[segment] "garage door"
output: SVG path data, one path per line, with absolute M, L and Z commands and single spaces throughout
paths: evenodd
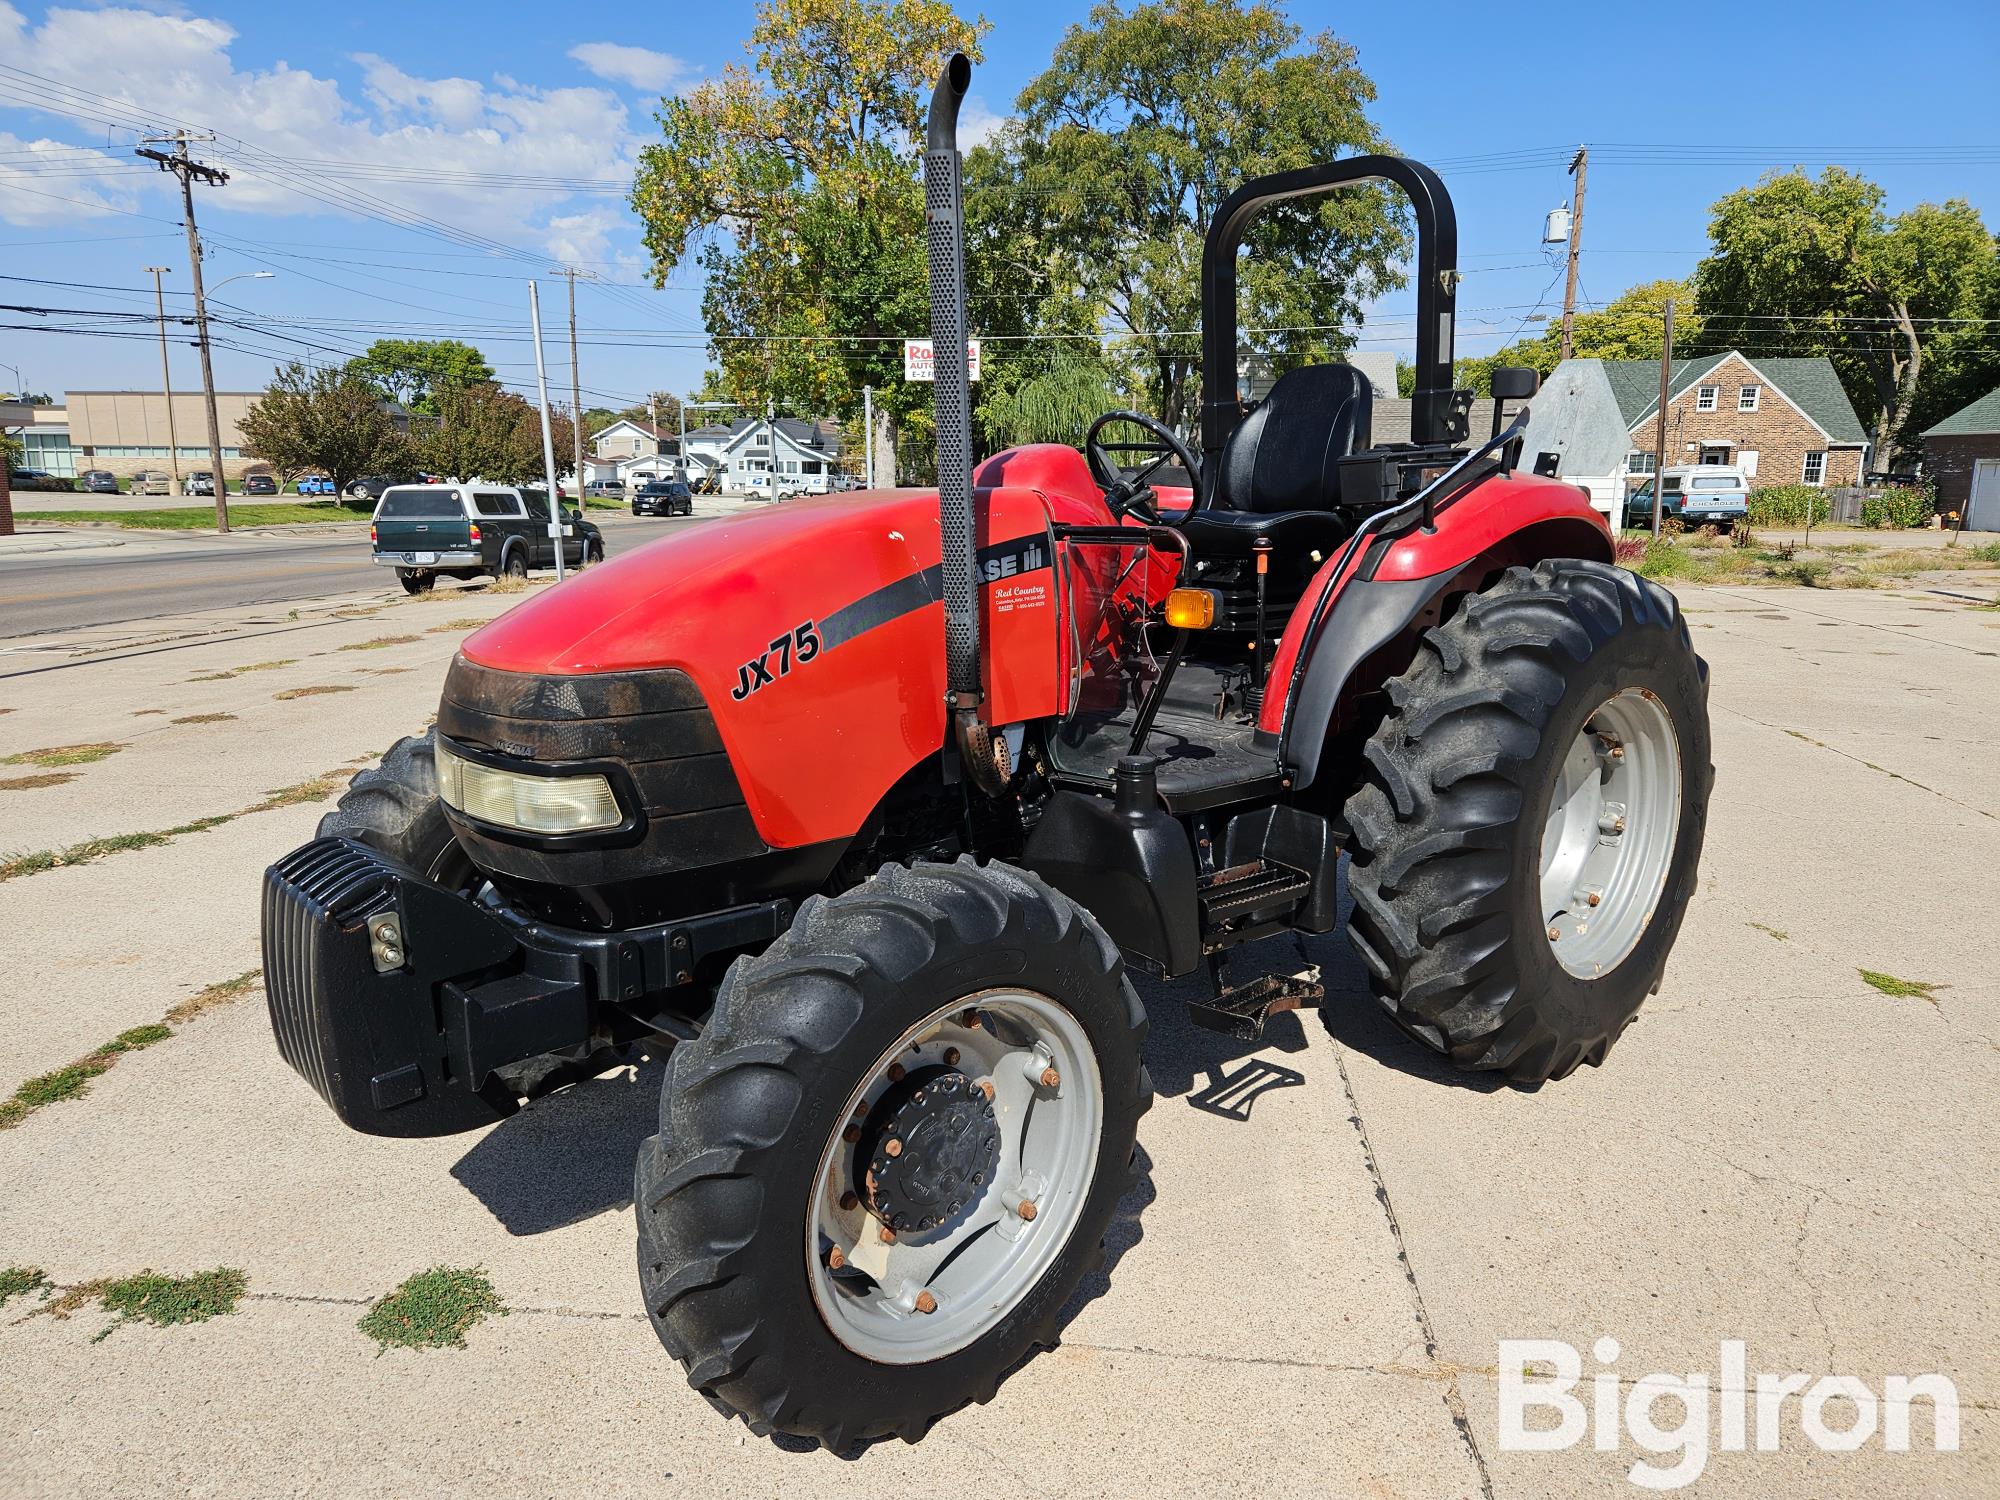
M 2000 459 L 1985 458 L 1975 461 L 1970 500 L 1965 523 L 1967 529 L 1993 531 L 2000 531 Z

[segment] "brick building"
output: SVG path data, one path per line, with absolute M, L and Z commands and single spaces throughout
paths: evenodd
M 1925 469 L 1936 486 L 1939 512 L 1946 514 L 1963 511 L 1966 530 L 2000 530 L 2000 388 L 1943 419 L 1921 435 Z
M 1702 463 L 1732 464 L 1744 470 L 1753 488 L 1802 483 L 1825 487 L 1858 485 L 1867 469 L 1869 441 L 1836 372 L 1825 357 L 1752 359 L 1734 351 L 1673 362 L 1669 373 L 1666 458 L 1669 467 Z M 1556 455 L 1559 476 L 1589 488 L 1600 510 L 1617 506 L 1653 472 L 1661 369 L 1657 362 L 1573 359 L 1558 365 L 1535 400 L 1524 452 Z

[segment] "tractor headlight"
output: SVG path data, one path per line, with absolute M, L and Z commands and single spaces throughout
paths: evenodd
M 613 829 L 624 823 L 624 814 L 605 775 L 547 776 L 514 772 L 471 761 L 455 753 L 441 737 L 436 743 L 435 756 L 440 796 L 447 805 L 479 821 L 535 834 L 556 835 Z

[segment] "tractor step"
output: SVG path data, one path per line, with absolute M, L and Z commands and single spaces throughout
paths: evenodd
M 1205 931 L 1213 930 L 1224 922 L 1248 915 L 1260 916 L 1278 915 L 1297 903 L 1309 891 L 1313 880 L 1307 873 L 1261 858 L 1216 872 L 1202 880 L 1197 891 Z
M 1325 995 L 1319 964 L 1312 964 L 1292 974 L 1267 974 L 1239 987 L 1221 990 L 1210 999 L 1191 999 L 1187 1002 L 1189 1018 L 1195 1025 L 1245 1041 L 1259 1040 L 1270 1015 L 1283 1011 L 1319 1007 Z

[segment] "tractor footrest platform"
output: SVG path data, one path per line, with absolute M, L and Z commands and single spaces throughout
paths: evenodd
M 1279 913 L 1296 904 L 1309 890 L 1313 882 L 1309 874 L 1281 864 L 1259 859 L 1218 871 L 1203 880 L 1197 891 L 1205 931 L 1227 920 L 1247 915 L 1263 916 Z
M 1269 974 L 1206 999 L 1191 999 L 1187 1002 L 1189 1019 L 1198 1026 L 1250 1042 L 1259 1039 L 1270 1015 L 1283 1011 L 1318 1007 L 1325 997 L 1320 967 L 1316 964 L 1292 974 Z

